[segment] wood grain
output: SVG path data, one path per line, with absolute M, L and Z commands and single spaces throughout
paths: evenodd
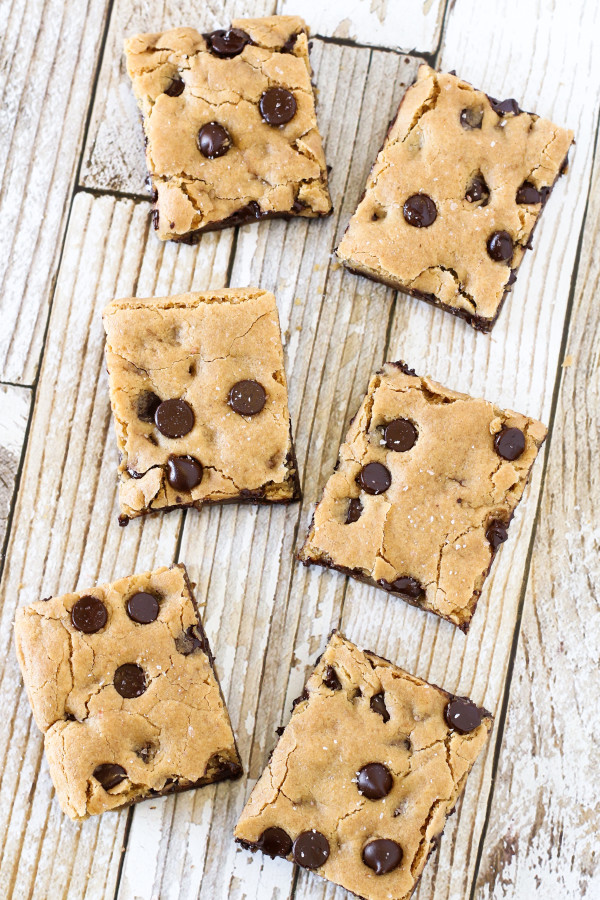
M 5 241 L 0 260 L 0 314 L 3 326 L 0 336 L 0 380 L 31 384 L 36 376 L 51 296 L 60 258 L 60 250 L 81 149 L 86 118 L 108 7 L 108 0 L 82 0 L 76 3 L 60 0 L 4 0 L 0 5 L 0 71 L 1 75 L 0 134 L 0 217 L 4 225 Z
M 16 480 L 24 444 L 31 403 L 31 391 L 27 388 L 10 385 L 0 385 L 0 547 L 4 548 L 8 524 L 8 519 L 14 495 Z

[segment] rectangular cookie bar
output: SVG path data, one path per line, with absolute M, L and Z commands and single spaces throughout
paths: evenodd
M 236 840 L 249 849 L 289 859 L 366 900 L 404 900 L 410 896 L 463 788 L 470 769 L 484 746 L 492 726 L 492 716 L 466 698 L 454 696 L 411 675 L 386 660 L 357 647 L 335 632 L 306 686 L 266 768 L 255 787 L 235 829 Z
M 186 790 L 240 775 L 242 771 L 232 729 L 213 666 L 213 661 L 184 565 L 175 565 L 96 587 L 37 602 L 17 611 L 15 630 L 17 655 L 36 724 L 44 734 L 45 752 L 59 802 L 66 815 L 78 820 L 151 797 Z
M 120 523 L 155 510 L 227 501 L 286 502 L 299 498 L 300 490 L 292 442 L 281 334 L 275 299 L 270 292 L 249 288 L 187 294 L 164 298 L 114 300 L 106 308 L 103 316 L 106 333 L 106 355 L 111 401 L 120 456 L 119 471 Z
M 177 28 L 160 34 L 140 34 L 125 41 L 127 68 L 143 118 L 147 161 L 154 197 L 153 224 L 160 239 L 194 241 L 202 232 L 272 217 L 321 217 L 331 211 L 326 164 L 316 118 L 315 99 L 308 53 L 308 36 L 305 22 L 299 17 L 275 16 L 266 18 L 234 20 L 230 28 L 202 35 L 193 28 Z
M 496 101 L 453 74 L 442 74 L 422 64 L 415 84 L 407 90 L 369 177 L 365 191 L 336 252 L 347 268 L 430 302 L 464 319 L 480 331 L 490 331 L 513 282 L 537 221 L 557 178 L 565 171 L 573 133 L 531 113 L 522 111 L 515 100 Z
M 306 565 L 317 564 L 338 570 L 397 595 L 448 620 L 466 631 L 498 546 L 507 539 L 507 530 L 547 430 L 541 422 L 443 387 L 426 377 L 419 377 L 402 363 L 387 363 L 370 381 L 367 393 L 341 447 L 336 468 L 326 484 L 299 557 Z

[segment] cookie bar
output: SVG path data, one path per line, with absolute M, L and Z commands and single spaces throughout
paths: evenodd
M 515 100 L 496 101 L 453 74 L 442 74 L 422 64 L 415 84 L 407 91 L 369 177 L 363 197 L 337 249 L 338 256 L 349 269 L 423 299 L 465 319 L 482 332 L 490 330 L 512 285 L 537 221 L 558 176 L 565 171 L 573 133 L 531 113 L 522 111 Z
M 327 483 L 299 557 L 307 566 L 312 563 L 335 569 L 380 587 L 446 619 L 466 631 L 497 548 L 506 539 L 509 522 L 522 495 L 533 463 L 546 435 L 546 427 L 536 420 L 445 388 L 426 377 L 418 377 L 402 363 L 387 363 L 371 380 L 365 398 L 340 450 L 337 467 Z
M 403 900 L 410 896 L 463 788 L 469 771 L 484 746 L 492 725 L 492 716 L 466 698 L 454 696 L 411 675 L 387 661 L 359 648 L 335 632 L 296 706 L 269 763 L 255 787 L 235 829 L 236 841 L 252 850 L 289 859 L 366 900 Z
M 300 490 L 292 443 L 280 327 L 274 295 L 252 288 L 159 298 L 114 300 L 104 311 L 107 368 L 119 453 L 120 523 L 155 510 L 230 501 L 285 502 L 299 498 Z
M 192 28 L 177 28 L 160 34 L 140 34 L 125 41 L 127 68 L 143 118 L 147 163 L 154 196 L 153 222 L 159 239 L 193 241 L 202 232 L 272 217 L 321 217 L 331 211 L 326 164 L 318 128 L 308 52 L 308 33 L 303 19 L 295 17 L 275 16 L 267 18 L 234 20 L 230 28 L 202 35 Z
M 79 820 L 153 796 L 186 790 L 242 774 L 232 729 L 213 667 L 211 654 L 184 565 L 176 565 L 93 588 L 34 603 L 16 612 L 15 631 L 17 654 L 34 718 L 44 737 L 46 755 L 60 805 L 71 818 Z

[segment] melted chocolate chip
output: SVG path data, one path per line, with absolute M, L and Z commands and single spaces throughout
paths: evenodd
M 387 796 L 393 788 L 393 777 L 391 772 L 384 764 L 378 763 L 369 763 L 360 769 L 357 775 L 357 787 L 359 792 L 370 800 L 378 800 Z
M 252 416 L 257 414 L 262 411 L 266 403 L 266 392 L 263 386 L 258 382 L 251 380 L 242 380 L 233 385 L 229 392 L 228 399 L 229 406 L 237 413 L 244 416 Z
M 500 101 L 496 100 L 495 98 L 489 97 L 490 104 L 496 113 L 501 116 L 510 115 L 519 115 L 521 111 L 516 100 L 511 98 Z
M 158 209 L 154 209 L 151 214 L 152 222 L 154 230 L 158 230 L 159 226 L 159 211 Z
M 460 114 L 460 122 L 464 129 L 481 129 L 483 117 L 483 107 L 480 105 L 463 109 Z
M 101 785 L 104 790 L 108 791 L 115 787 L 127 778 L 126 770 L 118 764 L 108 763 L 97 765 L 93 772 L 93 776 Z
M 502 262 L 511 261 L 513 254 L 513 242 L 509 233 L 503 230 L 500 230 L 493 233 L 489 238 L 487 244 L 487 252 L 491 259 L 498 262 Z
M 474 176 L 465 193 L 465 199 L 471 203 L 488 200 L 490 193 L 488 186 L 483 176 L 479 174 Z M 483 205 L 487 205 L 487 201 L 481 204 Z
M 205 637 L 202 631 L 195 624 L 187 628 L 185 632 L 182 633 L 175 638 L 175 645 L 178 652 L 185 656 L 189 655 L 197 650 L 201 650 L 208 654 L 209 648 Z
M 99 598 L 92 596 L 84 596 L 77 601 L 72 608 L 71 613 L 71 620 L 73 627 L 82 632 L 88 634 L 97 632 L 103 628 L 106 624 L 108 617 L 107 609 L 103 603 Z
M 294 95 L 289 91 L 280 87 L 272 87 L 263 93 L 259 102 L 259 107 L 262 118 L 268 124 L 274 126 L 284 125 L 293 118 L 297 110 L 297 104 Z
M 281 52 L 288 53 L 294 52 L 293 50 L 300 33 L 296 32 L 291 34 L 285 42 L 281 48 Z
M 447 724 L 461 733 L 465 734 L 470 732 L 477 728 L 481 723 L 482 719 L 482 710 L 467 698 L 456 697 L 447 704 L 444 715 Z
M 401 864 L 403 853 L 402 848 L 395 841 L 388 839 L 377 839 L 368 843 L 364 848 L 362 854 L 363 862 L 374 871 L 376 875 L 384 875 L 396 869 Z
M 350 524 L 356 522 L 360 517 L 363 511 L 363 506 L 359 498 L 350 498 L 345 523 Z
M 341 690 L 342 686 L 338 676 L 335 670 L 332 666 L 328 665 L 325 669 L 323 675 L 323 682 L 325 686 L 334 691 Z
M 174 77 L 169 87 L 165 89 L 164 93 L 170 97 L 176 97 L 180 96 L 183 92 L 185 88 L 185 82 L 178 76 Z
M 389 469 L 383 464 L 375 462 L 365 464 L 357 477 L 357 482 L 361 488 L 370 494 L 375 495 L 383 493 L 390 487 L 392 479 Z
M 424 593 L 424 588 L 417 580 L 409 576 L 401 576 L 390 585 L 391 589 L 397 593 L 410 600 L 418 600 Z
M 185 435 L 191 431 L 194 425 L 195 420 L 194 413 L 191 407 L 185 400 L 179 398 L 166 400 L 160 403 L 155 412 L 154 418 L 157 428 L 165 437 L 172 438 L 179 438 Z
M 216 122 L 211 122 L 202 126 L 198 132 L 197 139 L 197 144 L 198 148 L 204 157 L 211 160 L 222 156 L 228 152 L 232 145 L 231 137 L 228 132 L 223 126 Z
M 289 855 L 292 849 L 292 840 L 284 829 L 277 827 L 268 827 L 261 835 L 257 842 L 257 846 L 264 853 L 272 858 L 279 857 L 285 857 Z
M 202 464 L 191 456 L 169 456 L 167 463 L 167 480 L 173 489 L 177 491 L 189 492 L 201 482 L 203 475 L 203 469 Z
M 144 671 L 138 664 L 126 663 L 117 669 L 114 676 L 113 683 L 116 691 L 123 697 L 127 699 L 132 699 L 141 696 L 145 691 L 147 687 L 145 675 Z
M 527 181 L 524 181 L 522 185 L 518 188 L 516 195 L 516 204 L 537 204 L 543 202 L 543 196 L 542 192 L 535 188 L 534 185 Z
M 137 592 L 127 599 L 126 606 L 126 610 L 129 617 L 134 621 L 140 624 L 149 624 L 157 619 L 159 611 L 159 603 L 157 597 L 147 592 Z
M 315 830 L 309 830 L 301 833 L 296 839 L 293 844 L 293 853 L 294 861 L 302 867 L 310 869 L 315 869 L 321 866 L 325 863 L 329 856 L 330 849 L 328 840 L 323 834 Z
M 390 422 L 385 426 L 383 434 L 386 447 L 390 450 L 398 452 L 406 452 L 412 448 L 416 442 L 418 437 L 418 432 L 412 422 L 407 419 L 399 418 Z
M 388 723 L 390 716 L 384 701 L 384 693 L 381 692 L 371 697 L 370 704 L 370 709 L 382 717 L 384 723 Z
M 508 534 L 506 524 L 500 520 L 493 520 L 488 526 L 486 532 L 486 538 L 495 552 L 501 544 L 507 540 Z
M 517 270 L 515 269 L 511 269 L 509 276 L 506 283 L 506 287 L 511 286 L 516 282 L 517 276 Z
M 501 431 L 497 433 L 494 439 L 494 447 L 499 456 L 509 461 L 513 461 L 520 457 L 524 451 L 525 447 L 525 437 L 523 432 L 517 428 L 508 428 L 504 427 Z
M 137 416 L 141 421 L 149 423 L 154 421 L 155 412 L 161 402 L 160 398 L 153 392 L 149 391 L 144 391 L 138 395 L 136 408 Z
M 419 193 L 411 196 L 405 201 L 403 209 L 403 214 L 407 223 L 415 227 L 421 228 L 431 226 L 437 217 L 437 210 L 434 201 L 427 194 Z
M 251 42 L 249 35 L 241 29 L 235 28 L 231 28 L 227 30 L 217 30 L 204 36 L 211 52 L 218 57 L 227 59 L 232 58 L 240 54 L 246 45 Z

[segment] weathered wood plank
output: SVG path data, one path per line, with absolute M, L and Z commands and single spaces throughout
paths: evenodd
M 0 385 L 0 548 L 4 547 L 10 510 L 12 506 L 16 479 L 24 443 L 31 404 L 31 389 L 10 385 Z
M 537 896 L 600 897 L 600 865 L 598 845 L 600 751 L 597 737 L 600 726 L 600 630 L 597 619 L 600 594 L 600 531 L 597 512 L 600 481 L 597 461 L 600 450 L 600 391 L 598 293 L 600 286 L 600 262 L 597 251 L 600 234 L 600 155 L 597 151 L 579 270 L 572 309 L 548 468 L 509 699 L 507 721 L 476 893 L 481 900 L 499 900 Z
M 12 622 L 17 604 L 173 561 L 182 517 L 177 513 L 118 528 L 115 484 L 116 452 L 110 416 L 103 356 L 104 336 L 100 315 L 103 305 L 114 296 L 179 292 L 208 285 L 221 286 L 225 282 L 232 241 L 231 231 L 205 237 L 197 248 L 160 245 L 149 228 L 148 203 L 79 194 L 75 199 L 50 324 L 43 365 L 13 523 L 0 602 L 0 700 L 7 725 L 0 734 L 0 895 L 9 897 L 113 897 L 127 813 L 101 817 L 78 826 L 67 820 L 53 800 L 52 786 L 42 754 L 42 738 L 32 722 L 12 646 Z
M 88 0 L 74 4 L 64 0 L 5 0 L 0 5 L 2 103 L 0 107 L 0 216 L 5 224 L 6 237 L 0 261 L 0 314 L 3 324 L 0 340 L 0 380 L 29 384 L 35 379 L 69 205 L 69 200 L 75 177 L 109 0 Z
M 438 45 L 446 1 L 440 0 L 406 0 L 401 3 L 396 0 L 347 0 L 343 3 L 324 3 L 320 0 L 304 0 L 301 13 L 309 23 L 314 34 L 355 41 L 360 44 L 377 45 L 406 52 L 434 53 Z M 296 0 L 279 0 L 278 11 L 284 14 L 298 14 L 299 6 Z

